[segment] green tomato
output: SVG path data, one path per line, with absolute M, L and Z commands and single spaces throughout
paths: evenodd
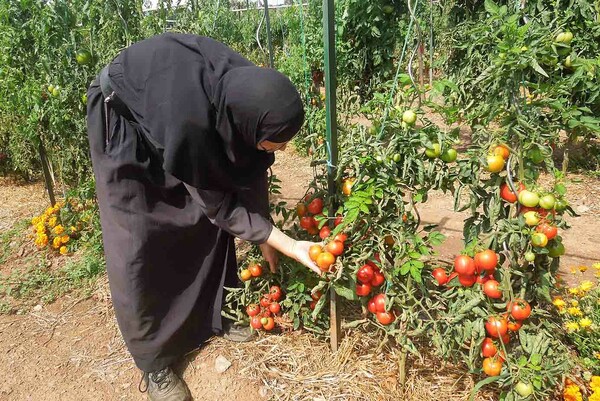
M 394 10 L 393 6 L 389 5 L 387 5 L 383 7 L 383 10 L 385 14 L 391 14 Z
M 427 148 L 425 152 L 426 156 L 429 158 L 433 159 L 439 157 L 441 154 L 441 147 L 439 143 L 434 143 L 432 147 L 433 148 Z
M 47 89 L 50 94 L 52 94 L 52 91 L 53 93 L 55 87 L 53 87 L 55 86 L 51 84 L 49 85 L 48 85 Z
M 561 256 L 565 254 L 565 248 L 564 246 L 561 242 L 553 241 L 552 242 L 548 247 L 548 251 L 549 251 L 548 255 L 553 258 L 556 258 Z
M 532 162 L 536 164 L 540 164 L 544 159 L 544 156 L 539 148 L 535 147 L 531 149 L 527 152 L 527 157 L 532 160 Z
M 539 204 L 543 209 L 550 210 L 554 208 L 556 203 L 556 199 L 555 199 L 554 195 L 550 194 L 546 195 L 545 195 L 539 199 Z
M 555 39 L 555 42 L 562 43 L 566 42 L 565 41 L 566 34 L 563 32 L 562 32 L 558 34 Z
M 538 214 L 534 211 L 529 211 L 524 214 L 525 221 L 528 226 L 536 226 L 540 221 Z
M 407 110 L 403 113 L 402 117 L 402 121 L 409 125 L 413 125 L 416 121 L 417 117 L 416 113 L 412 110 Z
M 524 256 L 526 261 L 531 262 L 533 262 L 534 261 L 536 256 L 534 252 L 529 251 L 527 252 L 526 252 Z
M 81 50 L 76 53 L 76 60 L 79 65 L 86 65 L 90 63 L 92 58 L 92 57 L 89 51 L 85 50 Z
M 374 127 L 376 126 L 371 126 L 370 128 L 369 126 L 368 133 L 371 135 L 376 135 L 377 131 L 378 130 Z
M 87 94 L 83 94 L 81 97 L 81 101 L 85 106 L 87 103 Z
M 569 44 L 572 40 L 573 38 L 573 34 L 570 32 L 568 31 L 564 33 L 563 43 Z
M 58 97 L 60 95 L 60 91 L 58 87 L 55 87 L 53 88 L 51 93 L 53 97 Z
M 558 210 L 556 211 L 561 212 L 565 210 L 568 206 L 569 205 L 567 201 L 563 199 L 557 199 L 555 203 L 555 210 Z
M 569 56 L 567 56 L 563 64 L 564 64 L 564 66 L 568 68 L 572 67 L 572 62 L 570 54 Z
M 383 164 L 384 160 L 385 159 L 381 156 L 376 156 L 376 158 L 375 159 L 378 164 Z
M 498 54 L 498 57 L 502 60 L 506 59 L 506 55 L 507 57 L 506 53 L 502 52 Z
M 451 163 L 455 161 L 457 158 L 457 152 L 455 149 L 451 148 L 446 150 L 442 153 L 440 157 L 443 161 L 447 163 Z
M 518 195 L 519 204 L 520 202 L 523 206 L 530 207 L 535 207 L 538 205 L 539 201 L 539 197 L 536 193 L 526 190 L 522 190 Z
M 397 163 L 400 162 L 401 158 L 401 155 L 399 153 L 395 153 L 392 158 L 393 161 Z
M 518 382 L 515 387 L 515 390 L 521 397 L 526 398 L 530 396 L 533 392 L 533 387 L 531 383 Z

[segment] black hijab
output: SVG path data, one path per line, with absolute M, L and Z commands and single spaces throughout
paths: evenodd
M 257 149 L 257 144 L 264 140 L 281 143 L 290 140 L 300 129 L 304 119 L 304 112 L 299 93 L 287 77 L 275 70 L 258 67 L 225 45 L 209 38 L 188 34 L 168 33 L 146 39 L 127 48 L 111 64 L 109 74 L 117 95 L 126 103 L 161 160 L 162 168 L 183 182 L 200 189 L 225 190 L 229 191 L 243 188 L 267 170 L 274 161 L 274 155 Z

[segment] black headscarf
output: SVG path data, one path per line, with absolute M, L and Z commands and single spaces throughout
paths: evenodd
M 137 42 L 122 52 L 112 63 L 109 72 L 115 92 L 127 105 L 161 159 L 162 168 L 185 183 L 200 189 L 236 190 L 245 186 L 265 171 L 274 161 L 274 155 L 256 149 L 260 141 L 285 142 L 295 135 L 303 125 L 304 113 L 300 96 L 288 78 L 275 70 L 258 67 L 225 45 L 209 38 L 189 34 L 167 33 Z

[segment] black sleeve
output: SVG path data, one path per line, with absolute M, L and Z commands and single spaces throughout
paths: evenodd
M 271 233 L 273 226 L 267 218 L 268 214 L 268 196 L 266 174 L 263 180 L 259 180 L 248 190 L 236 193 L 232 193 L 220 191 L 198 189 L 187 184 L 184 184 L 192 197 L 201 207 L 207 217 L 213 224 L 239 238 L 258 244 L 266 242 Z M 258 191 L 264 185 L 265 192 Z

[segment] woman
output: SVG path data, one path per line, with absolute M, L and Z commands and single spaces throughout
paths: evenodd
M 260 245 L 264 258 L 275 272 L 278 250 L 318 273 L 318 269 L 308 257 L 308 249 L 313 243 L 293 240 L 274 227 L 268 219 L 267 169 L 274 161 L 273 151 L 285 149 L 286 144 L 301 128 L 304 118 L 303 106 L 297 90 L 286 77 L 274 70 L 259 68 L 224 45 L 206 37 L 169 33 L 150 38 L 130 46 L 106 67 L 88 91 L 88 133 L 96 185 L 111 294 L 119 327 L 136 364 L 143 371 L 150 400 L 188 400 L 189 390 L 168 366 L 211 336 L 223 330 L 221 311 L 224 286 L 235 286 L 237 282 L 234 236 Z

